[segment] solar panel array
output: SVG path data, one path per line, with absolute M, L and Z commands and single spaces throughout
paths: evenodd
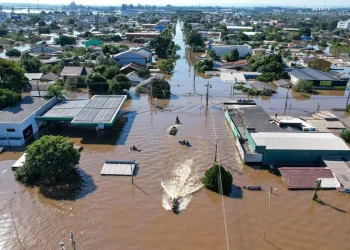
M 95 96 L 90 100 L 68 100 L 60 103 L 44 114 L 43 117 L 50 118 L 55 118 L 59 121 L 59 118 L 73 118 L 72 123 L 108 123 L 112 122 L 117 113 L 120 109 L 126 97 L 124 96 Z

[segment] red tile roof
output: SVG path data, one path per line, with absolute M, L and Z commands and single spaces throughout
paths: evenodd
M 284 181 L 288 189 L 314 189 L 315 187 L 315 183 L 318 178 L 334 178 L 334 175 L 333 175 L 331 170 L 323 167 L 281 167 L 279 169 L 282 175 Z

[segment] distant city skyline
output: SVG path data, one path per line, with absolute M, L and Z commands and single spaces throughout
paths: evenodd
M 350 7 L 350 1 L 346 0 L 335 0 L 329 1 L 311 0 L 307 1 L 303 0 L 295 0 L 291 3 L 282 2 L 279 0 L 267 0 L 263 1 L 259 0 L 222 0 L 218 1 L 210 0 L 203 0 L 196 2 L 189 1 L 185 0 L 177 0 L 175 4 L 173 1 L 165 2 L 167 1 L 157 0 L 152 1 L 144 0 L 129 0 L 124 2 L 127 4 L 131 4 L 135 5 L 139 4 L 146 5 L 156 5 L 163 6 L 168 4 L 176 6 L 194 6 L 198 5 L 207 6 L 240 6 L 238 7 L 247 6 L 274 6 L 297 7 L 307 7 L 322 8 L 325 6 L 326 8 L 337 7 Z M 120 6 L 124 1 L 107 0 L 103 1 L 103 5 L 100 0 L 75 0 L 76 4 L 88 5 L 111 6 Z M 17 3 L 36 5 L 38 4 L 37 0 L 13 0 L 10 2 L 7 0 L 0 0 L 0 4 L 19 4 Z M 47 1 L 39 0 L 39 4 L 67 5 L 74 0 L 53 0 L 48 3 Z

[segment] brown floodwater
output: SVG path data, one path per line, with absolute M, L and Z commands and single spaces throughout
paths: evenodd
M 84 181 L 83 185 L 67 194 L 60 192 L 48 192 L 24 186 L 15 181 L 11 166 L 24 152 L 6 152 L 0 155 L 0 249 L 57 249 L 60 241 L 69 249 L 69 232 L 74 232 L 77 250 L 104 249 L 208 249 L 348 249 L 350 210 L 350 197 L 333 191 L 320 191 L 319 195 L 324 204 L 318 204 L 312 201 L 313 191 L 287 191 L 281 178 L 259 168 L 242 165 L 235 144 L 235 138 L 226 123 L 220 107 L 221 101 L 230 99 L 230 85 L 215 78 L 208 79 L 211 84 L 209 109 L 205 109 L 205 85 L 208 81 L 198 77 L 194 87 L 192 70 L 181 50 L 182 56 L 176 64 L 175 72 L 171 79 L 173 97 L 169 100 L 158 100 L 158 104 L 162 109 L 154 109 L 148 96 L 131 94 L 131 99 L 126 102 L 115 126 L 101 134 L 96 134 L 94 129 L 71 128 L 66 124 L 54 124 L 42 132 L 69 136 L 69 140 L 84 147 L 78 167 Z M 232 174 L 234 185 L 261 185 L 265 191 L 250 191 L 234 188 L 231 197 L 223 197 L 202 187 L 200 181 L 204 173 L 214 162 L 215 145 L 218 138 L 218 161 Z M 135 160 L 140 164 L 132 186 L 130 177 L 100 176 L 104 160 Z M 329 101 L 325 99 L 339 97 L 319 95 L 303 100 L 298 100 L 289 92 L 292 104 L 291 113 L 305 113 L 294 108 L 310 110 L 318 99 L 325 98 L 324 107 Z M 257 102 L 272 113 L 280 111 L 280 107 L 271 108 L 278 103 L 284 108 L 285 98 L 256 98 Z M 172 195 L 184 196 L 184 204 L 177 215 L 168 210 L 167 198 Z M 262 239 L 268 210 L 268 192 L 272 185 L 274 192 L 271 196 L 271 210 L 265 240 Z M 177 115 L 181 121 L 178 134 L 173 138 L 167 134 Z M 187 139 L 192 145 L 191 149 L 180 146 L 178 140 Z M 71 95 L 81 98 L 89 98 L 86 89 Z M 139 145 L 143 152 L 129 152 L 130 145 Z M 175 39 L 180 45 L 181 35 L 179 27 Z

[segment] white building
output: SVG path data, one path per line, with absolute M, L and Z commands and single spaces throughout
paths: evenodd
M 93 16 L 89 16 L 87 19 L 88 22 L 91 23 L 106 23 L 108 22 L 108 18 L 106 16 L 98 15 L 91 15 Z
M 128 50 L 130 51 L 127 51 L 114 55 L 113 58 L 116 62 L 122 66 L 124 66 L 131 63 L 135 63 L 140 65 L 142 66 L 146 66 L 148 57 L 145 55 L 132 50 Z
M 241 58 L 243 58 L 249 55 L 250 54 L 252 54 L 252 48 L 251 46 L 247 44 L 241 45 L 214 45 L 208 44 L 207 47 L 207 52 L 208 54 L 210 50 L 214 50 L 217 56 L 220 57 L 224 54 L 226 54 L 230 52 L 231 50 L 236 49 L 238 50 L 239 56 Z
M 49 100 L 42 99 L 42 98 L 26 96 L 21 101 L 17 106 L 12 107 L 8 107 L 0 111 L 0 146 L 21 146 L 25 144 L 25 142 L 37 133 L 39 129 L 40 123 L 41 122 L 37 122 L 35 118 L 43 114 L 57 103 L 57 99 L 53 98 Z
M 227 30 L 232 31 L 241 31 L 239 30 L 245 31 L 243 30 L 252 31 L 253 29 L 253 27 L 249 26 L 233 26 L 227 25 Z
M 339 21 L 337 25 L 337 28 L 340 29 L 345 29 L 350 30 L 350 19 L 346 21 Z

